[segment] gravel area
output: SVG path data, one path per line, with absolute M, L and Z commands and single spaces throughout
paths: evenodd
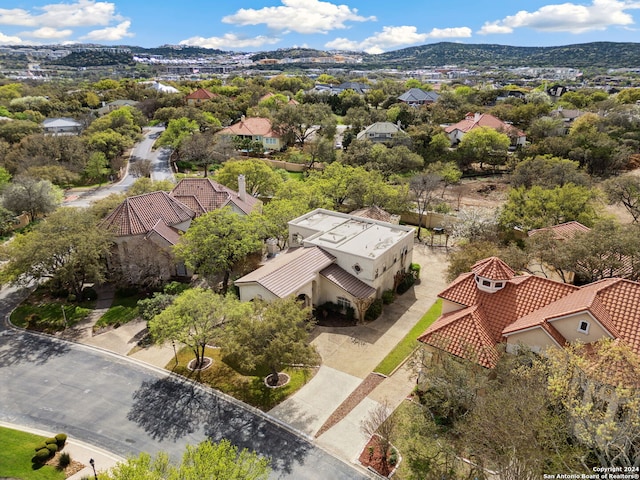
M 329 417 L 315 435 L 316 438 L 323 434 L 340 421 L 350 412 L 382 382 L 386 377 L 380 375 L 375 373 L 371 373 L 360 384 L 338 407 Z

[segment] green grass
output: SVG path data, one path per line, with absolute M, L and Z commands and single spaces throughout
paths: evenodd
M 304 179 L 304 172 L 287 172 L 287 176 L 288 175 L 290 179 L 299 181 L 303 181 Z
M 66 299 L 53 297 L 46 288 L 40 287 L 31 294 L 29 298 L 14 310 L 11 315 L 11 322 L 15 325 L 24 328 L 51 333 L 64 330 L 65 327 L 72 326 L 84 319 L 90 314 L 96 303 L 92 302 L 69 303 Z
M 178 365 L 175 367 L 175 360 L 171 360 L 165 368 L 221 391 L 239 400 L 262 410 L 267 411 L 275 406 L 297 391 L 312 378 L 315 372 L 313 368 L 287 368 L 283 371 L 290 376 L 290 382 L 285 386 L 278 388 L 267 388 L 264 383 L 264 378 L 270 373 L 264 368 L 259 368 L 251 372 L 240 372 L 222 358 L 220 349 L 206 347 L 205 356 L 213 359 L 213 365 L 205 370 L 194 372 L 188 370 L 186 366 L 194 357 L 193 352 L 186 347 L 178 352 Z
M 51 466 L 42 466 L 32 463 L 36 445 L 43 443 L 46 437 L 44 437 L 3 427 L 0 427 L 0 445 L 2 445 L 2 453 L 0 456 L 0 478 L 15 478 L 23 480 L 65 480 L 65 475 L 63 471 L 59 471 L 55 468 Z
M 122 295 L 117 292 L 111 307 L 105 313 L 96 323 L 94 328 L 97 329 L 112 325 L 122 325 L 138 317 L 139 313 L 137 303 L 142 297 L 139 295 Z
M 420 335 L 440 316 L 442 308 L 442 302 L 439 298 L 409 332 L 379 364 L 373 371 L 385 375 L 390 375 L 420 344 L 416 339 Z

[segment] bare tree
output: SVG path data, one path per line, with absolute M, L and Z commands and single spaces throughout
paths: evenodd
M 133 162 L 131 162 L 129 168 L 129 173 L 136 177 L 151 177 L 152 165 L 150 159 L 140 159 Z
M 381 455 L 381 461 L 385 469 L 387 466 L 388 458 L 391 451 L 392 445 L 391 441 L 397 429 L 398 425 L 397 418 L 392 415 L 393 410 L 386 399 L 373 409 L 366 418 L 362 420 L 360 426 L 362 433 L 373 439 Z
M 421 237 L 421 231 L 424 215 L 425 213 L 431 205 L 436 196 L 436 192 L 441 180 L 441 176 L 436 173 L 425 173 L 414 176 L 409 183 L 409 190 L 413 193 L 418 212 L 418 232 L 417 237 L 419 241 Z

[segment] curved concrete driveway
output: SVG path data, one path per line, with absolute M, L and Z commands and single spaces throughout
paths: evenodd
M 316 447 L 302 436 L 258 411 L 214 391 L 170 375 L 166 372 L 149 368 L 125 358 L 89 347 L 27 332 L 7 329 L 3 324 L 0 340 L 0 421 L 51 431 L 63 431 L 73 437 L 123 456 L 135 455 L 143 451 L 154 453 L 161 450 L 166 451 L 174 458 L 179 458 L 187 444 L 196 444 L 209 437 L 215 441 L 226 438 L 236 445 L 249 448 L 272 459 L 273 478 L 308 479 L 367 479 L 367 475 Z M 0 313 L 2 319 L 22 296 L 14 290 L 5 288 L 0 294 Z

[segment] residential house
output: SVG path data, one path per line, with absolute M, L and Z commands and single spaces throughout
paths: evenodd
M 483 127 L 491 128 L 509 136 L 512 147 L 520 147 L 526 145 L 526 134 L 522 131 L 490 114 L 471 113 L 467 113 L 464 119 L 455 124 L 446 126 L 445 131 L 449 138 L 452 145 L 458 144 L 462 139 L 466 133 L 476 128 Z
M 77 135 L 81 132 L 83 127 L 81 123 L 71 118 L 47 118 L 42 123 L 43 132 L 47 135 Z
M 193 219 L 208 212 L 227 206 L 240 215 L 248 215 L 253 210 L 261 208 L 261 201 L 246 193 L 244 176 L 239 176 L 239 192 L 234 191 L 207 178 L 188 178 L 181 180 L 171 192 L 154 192 L 127 198 L 100 224 L 113 232 L 116 246 L 109 265 L 112 270 L 119 271 L 125 281 L 133 283 L 144 283 L 146 279 L 164 279 L 190 275 L 183 263 L 176 261 L 171 248 L 176 244 L 181 234 L 188 229 Z
M 377 122 L 366 127 L 365 129 L 358 133 L 356 138 L 359 140 L 368 140 L 375 143 L 383 143 L 392 141 L 395 137 L 407 135 L 401 128 L 400 125 L 389 122 Z
M 231 137 L 229 138 L 239 137 L 243 139 L 247 139 L 261 143 L 265 151 L 279 151 L 284 147 L 284 143 L 278 134 L 272 130 L 272 122 L 267 118 L 257 117 L 248 117 L 242 116 L 240 120 L 236 123 L 219 131 L 216 135 Z
M 413 107 L 417 107 L 434 103 L 438 100 L 439 96 L 438 94 L 432 91 L 425 91 L 419 88 L 411 88 L 400 96 L 398 98 L 399 101 Z
M 603 338 L 612 338 L 624 342 L 640 355 L 640 283 L 617 278 L 606 279 L 580 287 L 537 276 L 517 274 L 499 258 L 492 257 L 477 262 L 470 272 L 461 275 L 438 295 L 442 300 L 442 314 L 418 339 L 435 351 L 443 351 L 489 368 L 494 367 L 499 356 L 498 344 L 506 344 L 507 351 L 512 351 L 519 343 L 541 352 L 550 347 L 561 347 L 574 342 L 592 343 Z
M 215 94 L 203 88 L 199 88 L 185 97 L 187 105 L 196 107 L 201 105 L 216 97 Z
M 120 99 L 105 104 L 104 101 L 102 107 L 97 110 L 99 116 L 105 115 L 119 108 L 127 106 L 132 107 L 138 106 L 139 102 L 137 101 L 125 99 Z
M 551 111 L 549 115 L 553 118 L 557 118 L 562 120 L 563 124 L 560 131 L 556 132 L 559 134 L 564 135 L 568 133 L 574 121 L 586 112 L 576 109 L 564 109 L 561 105 L 558 108 Z
M 369 91 L 370 87 L 369 85 L 357 82 L 344 82 L 338 85 L 322 84 L 316 84 L 312 91 L 334 95 L 338 95 L 343 92 L 347 90 L 351 90 L 357 94 L 362 95 L 366 94 Z
M 408 269 L 412 260 L 414 229 L 409 227 L 322 209 L 316 209 L 289 222 L 289 249 L 268 260 L 262 267 L 234 281 L 240 292 L 240 300 L 247 301 L 257 298 L 268 300 L 293 296 L 305 301 L 307 305 L 320 305 L 329 301 L 338 304 L 344 309 L 353 308 L 358 318 L 362 318 L 371 302 L 387 290 L 394 289 L 398 280 Z

